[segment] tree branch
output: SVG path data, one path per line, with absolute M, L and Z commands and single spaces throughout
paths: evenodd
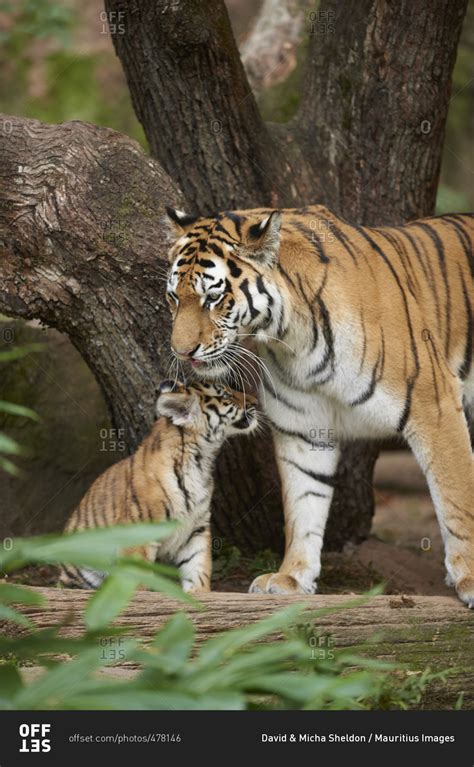
M 163 263 L 159 260 L 166 250 L 159 212 L 167 204 L 181 204 L 182 198 L 176 187 L 156 163 L 145 155 L 137 143 L 111 130 L 77 122 L 60 125 L 46 125 L 33 120 L 0 115 L 0 311 L 12 316 L 35 318 L 68 334 L 90 366 L 102 387 L 115 420 L 127 429 L 128 444 L 132 449 L 153 417 L 155 391 L 161 367 L 160 360 L 168 356 L 166 337 L 169 322 L 168 313 L 161 300 Z

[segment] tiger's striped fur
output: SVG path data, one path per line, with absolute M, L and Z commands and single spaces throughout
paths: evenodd
M 445 545 L 448 578 L 467 605 L 474 606 L 474 467 L 464 408 L 474 403 L 473 344 L 474 215 L 448 215 L 417 220 L 403 226 L 371 228 L 351 225 L 321 206 L 275 211 L 261 209 L 224 213 L 201 219 L 168 208 L 177 236 L 171 249 L 167 294 L 173 316 L 172 348 L 182 357 L 191 361 L 197 373 L 207 378 L 225 376 L 230 366 L 252 375 L 251 366 L 262 368 L 261 399 L 273 429 L 277 460 L 282 481 L 287 549 L 279 573 L 260 575 L 253 583 L 250 591 L 275 593 L 314 592 L 320 569 L 320 550 L 332 495 L 340 443 L 358 438 L 384 438 L 399 434 L 406 438 L 427 477 Z M 257 343 L 258 361 L 239 345 L 249 335 Z M 318 451 L 310 449 L 317 433 Z
M 165 381 L 161 384 L 157 407 L 158 419 L 134 455 L 114 464 L 95 481 L 73 514 L 66 527 L 66 532 L 96 527 L 147 521 L 178 520 L 181 525 L 171 536 L 162 542 L 128 550 L 150 561 L 160 560 L 178 567 L 184 591 L 196 593 L 210 591 L 211 566 L 210 507 L 213 488 L 213 468 L 218 451 L 228 436 L 252 431 L 259 423 L 254 400 L 224 387 L 201 383 L 186 387 L 178 382 Z M 106 575 L 83 567 L 62 566 L 60 581 L 65 586 L 97 587 Z

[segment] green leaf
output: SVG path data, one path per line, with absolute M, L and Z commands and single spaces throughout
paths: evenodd
M 112 692 L 108 691 L 103 694 L 98 693 L 89 695 L 81 693 L 68 699 L 67 704 L 68 709 L 92 710 L 243 710 L 245 706 L 245 700 L 241 694 L 230 691 L 219 693 L 219 692 L 199 697 L 194 697 L 183 692 L 171 690 L 165 690 L 133 689 L 133 681 L 125 686 Z
M 181 586 L 168 578 L 155 571 L 153 564 L 149 563 L 136 563 L 128 561 L 125 563 L 120 562 L 117 567 L 117 570 L 124 575 L 137 580 L 142 586 L 146 586 L 150 590 L 157 591 L 169 597 L 191 604 L 196 604 L 196 600 L 191 595 L 187 594 L 182 590 Z
M 20 674 L 17 668 L 11 663 L 4 664 L 0 664 L 0 705 L 4 708 L 8 708 L 12 707 L 13 699 L 23 687 L 23 682 Z
M 102 665 L 100 648 L 97 643 L 97 647 L 86 650 L 77 657 L 65 663 L 62 663 L 51 670 L 46 672 L 38 679 L 33 681 L 16 696 L 15 703 L 15 709 L 33 709 L 57 707 L 61 707 L 63 700 L 74 694 L 74 689 L 84 683 L 86 677 Z
M 88 601 L 85 612 L 85 618 L 86 624 L 90 629 L 94 630 L 102 628 L 114 620 L 117 616 L 126 606 L 133 596 L 139 583 L 138 579 L 125 572 L 118 571 L 118 572 L 109 576 L 100 587 Z
M 8 414 L 15 415 L 28 418 L 36 421 L 40 421 L 39 416 L 31 409 L 27 407 L 13 403 L 7 402 L 0 399 L 0 411 Z
M 23 476 L 23 471 L 12 462 L 11 461 L 0 456 L 0 467 L 6 472 L 14 476 L 18 477 Z
M 267 645 L 259 645 L 245 652 L 236 654 L 227 660 L 224 664 L 195 670 L 191 668 L 186 678 L 186 683 L 190 691 L 197 693 L 203 693 L 211 689 L 218 689 L 224 687 L 245 689 L 252 686 L 253 677 L 275 673 L 286 668 L 298 668 L 301 672 L 307 667 L 312 668 L 308 647 L 298 640 L 293 640 L 288 642 L 283 641 L 273 642 Z
M 46 603 L 45 598 L 39 593 L 28 588 L 8 583 L 0 583 L 0 603 L 28 604 L 31 605 L 42 605 Z
M 188 662 L 194 642 L 195 633 L 192 621 L 182 613 L 176 613 L 157 634 L 148 647 L 142 658 L 147 665 L 156 668 L 164 669 L 169 674 L 173 674 L 182 668 Z
M 11 638 L 0 635 L 0 655 L 7 655 L 12 654 L 16 657 L 23 660 L 33 660 L 38 664 L 48 664 L 51 655 L 74 655 L 93 648 L 102 647 L 101 640 L 105 637 L 104 632 L 90 632 L 77 639 L 69 637 L 58 636 L 58 632 L 62 629 L 62 625 L 57 625 L 52 628 L 37 630 L 25 636 Z M 107 627 L 106 639 L 117 636 L 121 636 L 126 632 L 126 627 L 119 628 L 115 627 Z
M 27 356 L 33 352 L 41 351 L 44 347 L 42 344 L 33 343 L 18 347 L 7 350 L 0 350 L 0 362 L 8 362 L 16 360 Z
M 14 440 L 3 432 L 0 432 L 0 452 L 11 455 L 19 455 L 22 453 L 22 449 L 20 445 Z
M 165 522 L 161 523 L 140 523 L 104 528 L 97 528 L 61 535 L 53 534 L 24 539 L 15 538 L 11 551 L 0 551 L 0 567 L 6 570 L 20 567 L 26 564 L 40 563 L 80 565 L 107 571 L 117 560 L 117 553 L 122 549 L 164 539 L 172 533 L 178 525 L 174 522 Z
M 20 612 L 12 608 L 2 604 L 0 604 L 0 619 L 14 622 L 20 625 L 30 628 L 32 627 L 32 623 Z
M 226 632 L 206 642 L 201 649 L 196 663 L 199 668 L 215 664 L 235 652 L 243 646 L 275 632 L 280 632 L 293 624 L 304 609 L 304 604 L 297 604 L 277 612 L 265 619 L 245 627 Z

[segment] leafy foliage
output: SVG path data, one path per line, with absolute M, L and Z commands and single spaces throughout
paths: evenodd
M 22 45 L 32 37 L 40 38 L 53 37 L 65 44 L 70 41 L 70 33 L 73 20 L 73 15 L 71 9 L 55 0 L 0 0 L 0 12 L 11 15 L 15 21 L 8 30 L 3 31 L 2 37 L 4 43 L 16 42 Z
M 409 676 L 400 671 L 394 683 L 394 666 L 344 653 L 314 655 L 307 631 L 297 627 L 310 619 L 312 625 L 322 610 L 308 617 L 302 606 L 292 606 L 252 625 L 219 634 L 197 648 L 193 622 L 179 611 L 159 630 L 148 644 L 130 635 L 133 629 L 110 625 L 133 597 L 137 586 L 144 585 L 174 599 L 189 600 L 175 581 L 176 573 L 172 568 L 118 555 L 119 549 L 162 539 L 174 529 L 173 522 L 98 529 L 61 536 L 51 535 L 28 539 L 16 539 L 11 547 L 0 552 L 0 566 L 6 574 L 26 564 L 64 562 L 89 566 L 109 573 L 101 587 L 90 596 L 85 609 L 85 629 L 78 638 L 64 637 L 61 624 L 46 630 L 37 630 L 17 606 L 42 608 L 43 597 L 33 590 L 6 582 L 0 583 L 0 619 L 18 624 L 17 636 L 0 635 L 0 709 L 240 709 L 253 708 L 276 709 L 334 709 L 384 707 L 405 708 L 419 701 L 424 690 L 434 677 L 430 674 Z M 103 671 L 119 659 L 134 664 L 138 669 L 128 678 L 114 678 Z M 22 672 L 23 665 L 43 666 L 43 671 L 27 683 Z M 275 634 L 285 635 L 276 641 Z
M 23 453 L 23 449 L 19 443 L 2 431 L 0 431 L 0 468 L 9 473 L 17 476 L 21 473 L 18 467 L 11 459 L 12 456 L 18 456 Z M 33 410 L 22 405 L 8 402 L 0 400 L 0 413 L 26 418 L 37 421 L 40 419 Z M 36 351 L 42 346 L 35 344 L 32 344 L 0 351 L 0 363 L 10 362 L 19 359 L 28 355 L 32 352 Z

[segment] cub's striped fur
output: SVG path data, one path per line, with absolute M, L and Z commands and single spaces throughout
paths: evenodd
M 218 451 L 228 436 L 252 431 L 257 425 L 258 419 L 253 400 L 227 388 L 199 383 L 186 387 L 178 382 L 165 381 L 161 384 L 157 407 L 159 418 L 134 455 L 112 466 L 95 481 L 73 514 L 66 528 L 67 532 L 88 528 L 147 521 L 177 520 L 181 523 L 179 529 L 163 542 L 133 549 L 127 553 L 137 554 L 150 561 L 159 560 L 176 565 L 179 569 L 184 590 L 195 593 L 209 591 L 211 573 L 210 505 L 213 488 L 213 468 Z M 65 586 L 98 587 L 106 574 L 87 569 L 63 566 L 60 579 Z
M 373 228 L 350 225 L 320 205 L 297 210 L 228 212 L 201 219 L 168 209 L 177 237 L 171 249 L 167 294 L 174 320 L 172 346 L 178 355 L 191 361 L 197 372 L 204 377 L 224 376 L 230 366 L 251 377 L 256 368 L 266 372 L 261 377 L 261 399 L 273 428 L 276 453 L 282 481 L 286 531 L 286 553 L 279 573 L 260 575 L 250 589 L 273 593 L 314 592 L 320 569 L 320 553 L 341 442 L 356 438 L 383 438 L 398 434 L 406 437 L 427 477 L 445 544 L 448 578 L 467 605 L 474 606 L 474 469 L 469 434 L 463 408 L 474 403 L 473 344 L 474 216 L 453 214 L 414 221 L 403 226 Z M 250 335 L 257 343 L 258 359 L 239 345 Z M 315 432 L 318 436 L 318 451 L 311 450 Z

